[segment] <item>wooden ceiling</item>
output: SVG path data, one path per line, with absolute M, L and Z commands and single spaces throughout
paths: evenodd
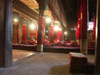
M 19 0 L 21 1 L 34 11 L 38 14 L 39 14 L 39 6 L 37 2 L 37 0 Z M 49 15 L 50 16 L 51 15 L 47 10 L 46 12 L 45 10 L 44 15 Z
M 40 12 L 38 12 L 39 6 L 36 0 L 19 0 L 22 1 L 24 3 L 33 10 L 38 13 Z

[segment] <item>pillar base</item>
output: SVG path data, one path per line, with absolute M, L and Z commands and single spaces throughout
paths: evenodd
M 80 42 L 81 47 L 80 48 L 80 52 L 86 55 L 87 53 L 88 55 L 87 46 L 88 48 L 87 43 L 87 39 L 81 39 Z
M 36 51 L 41 52 L 43 52 L 43 45 L 37 45 L 37 47 Z

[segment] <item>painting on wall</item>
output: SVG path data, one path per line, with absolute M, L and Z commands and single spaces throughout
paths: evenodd
M 18 35 L 19 43 L 23 42 L 22 41 L 22 37 L 23 31 L 23 23 L 21 22 L 18 26 L 18 31 L 19 37 Z

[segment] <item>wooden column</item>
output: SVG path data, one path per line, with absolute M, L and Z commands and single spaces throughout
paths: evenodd
M 38 38 L 37 43 L 37 51 L 42 52 L 43 50 L 43 34 L 44 30 L 43 32 L 44 28 L 43 30 L 44 26 L 44 18 L 43 17 L 44 11 L 40 10 L 39 14 L 39 18 L 38 31 L 38 36 L 37 40 Z
M 42 52 L 43 52 L 43 34 L 44 30 L 43 32 L 44 28 L 44 19 L 43 15 L 44 17 L 45 4 L 45 0 L 37 0 L 37 1 L 39 4 L 39 18 L 38 31 L 38 36 L 37 40 L 38 38 L 37 43 L 37 51 Z
M 97 5 L 96 18 L 96 32 L 95 45 L 95 75 L 100 75 L 100 0 L 97 0 Z
M 12 20 L 12 0 L 0 0 L 0 67 L 8 67 L 12 65 L 12 38 L 11 34 L 12 28 L 11 30 Z
M 81 44 L 80 42 L 81 48 L 81 53 L 86 54 L 87 54 L 87 0 L 81 0 L 81 27 L 82 25 L 81 30 Z

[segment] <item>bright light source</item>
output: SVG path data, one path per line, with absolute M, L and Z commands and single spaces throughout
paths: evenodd
M 58 30 L 59 28 L 59 26 L 55 26 L 54 29 L 54 30 Z
M 52 20 L 50 18 L 46 18 L 46 20 L 48 23 Z
M 78 19 L 81 20 L 81 18 Z
M 62 31 L 61 27 L 59 30 Z
M 89 22 L 88 25 L 88 30 L 93 30 L 93 22 Z
M 14 19 L 14 22 L 18 22 L 18 20 L 16 19 Z
M 67 33 L 68 32 L 64 32 L 65 36 Z
M 30 26 L 31 29 L 34 29 L 35 27 L 34 23 L 33 25 L 32 23 Z
M 48 33 L 48 31 L 45 32 Z

